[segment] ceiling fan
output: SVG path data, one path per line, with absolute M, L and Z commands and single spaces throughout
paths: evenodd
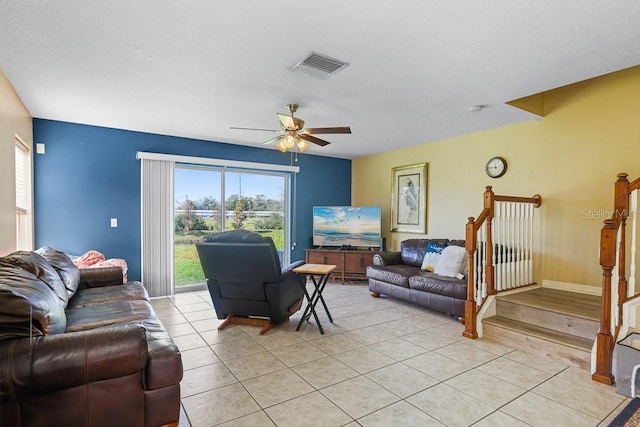
M 304 121 L 294 115 L 298 108 L 298 104 L 287 104 L 289 115 L 277 113 L 280 123 L 281 130 L 262 129 L 256 128 L 232 127 L 230 129 L 252 130 L 265 131 L 278 133 L 279 135 L 266 141 L 265 145 L 276 143 L 276 147 L 282 152 L 286 152 L 289 149 L 297 148 L 300 152 L 304 152 L 309 146 L 309 141 L 323 147 L 331 143 L 327 141 L 313 136 L 313 134 L 351 134 L 351 130 L 349 126 L 343 127 L 304 128 Z

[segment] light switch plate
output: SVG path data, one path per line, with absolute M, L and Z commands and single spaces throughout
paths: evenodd
M 43 143 L 36 143 L 36 153 L 39 154 L 45 154 L 45 144 Z
M 111 218 L 111 227 L 116 227 L 118 226 L 118 222 L 117 218 Z

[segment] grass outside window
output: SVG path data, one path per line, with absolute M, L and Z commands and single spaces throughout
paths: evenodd
M 188 235 L 181 232 L 175 233 L 175 286 L 181 286 L 205 282 L 204 274 L 201 267 L 195 244 L 200 241 L 205 236 L 214 232 L 210 230 L 192 230 Z M 252 221 L 247 221 L 245 229 L 259 233 L 263 236 L 272 238 L 277 249 L 284 249 L 284 230 L 256 230 L 249 227 L 254 225 Z M 233 229 L 229 224 L 227 230 Z

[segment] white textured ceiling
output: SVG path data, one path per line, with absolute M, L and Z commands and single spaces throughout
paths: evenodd
M 491 0 L 477 1 L 447 0 L 326 0 L 318 1 L 274 0 L 108 1 L 82 0 L 69 1 L 0 0 L 0 65 L 33 117 L 43 118 L 261 147 L 271 133 L 228 129 L 232 126 L 278 129 L 277 112 L 286 112 L 285 103 L 300 103 L 299 115 L 309 127 L 352 126 L 352 135 L 324 135 L 332 144 L 325 147 L 312 146 L 307 153 L 336 157 L 354 158 L 531 119 L 532 115 L 503 104 L 514 99 L 640 64 L 640 0 Z M 351 63 L 348 67 L 324 81 L 289 71 L 311 50 Z M 468 109 L 475 104 L 489 105 L 483 112 L 472 114 Z

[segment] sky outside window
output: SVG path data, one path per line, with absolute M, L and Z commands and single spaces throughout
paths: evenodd
M 219 190 L 221 186 L 221 175 L 217 173 L 206 173 L 207 169 L 181 168 L 175 168 L 175 199 L 179 203 L 187 198 L 194 201 L 207 197 L 213 197 L 219 202 Z M 240 194 L 245 197 L 254 197 L 259 194 L 265 195 L 267 199 L 279 200 L 283 198 L 283 181 L 282 176 L 275 176 L 251 173 L 240 173 L 225 171 L 225 189 L 226 197 L 235 194 Z

